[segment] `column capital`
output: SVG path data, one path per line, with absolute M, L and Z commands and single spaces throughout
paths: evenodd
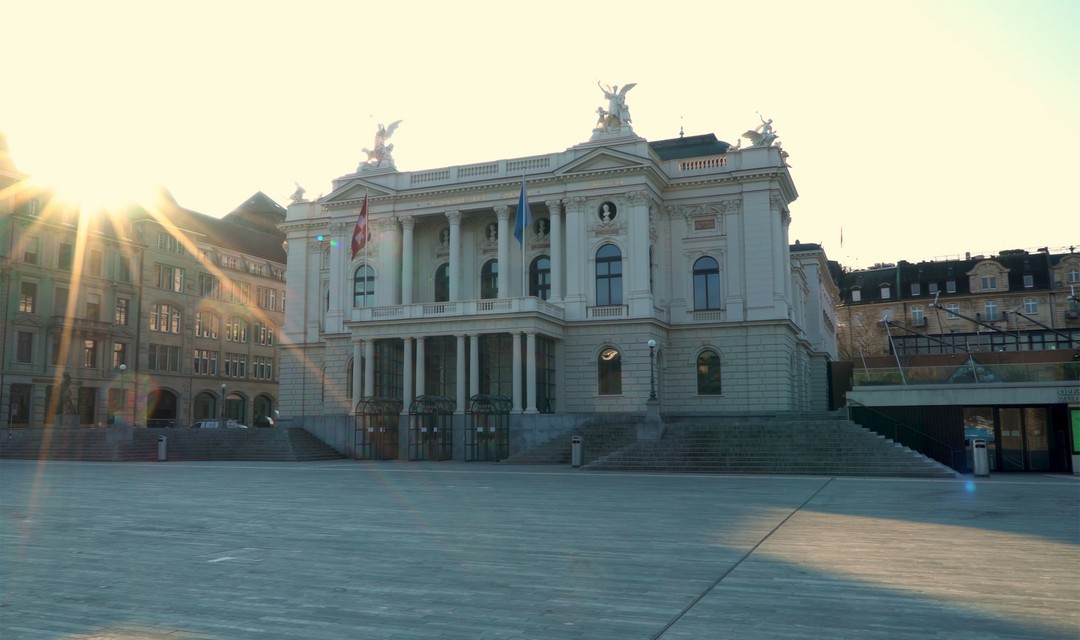
M 570 196 L 572 197 L 563 198 L 563 203 L 569 207 L 573 207 L 579 209 L 585 205 L 587 199 L 583 196 Z
M 457 210 L 451 210 L 453 211 L 448 211 L 444 214 L 452 225 L 456 225 L 460 224 L 462 215 L 461 211 Z
M 549 211 L 552 215 L 559 215 L 560 211 L 561 199 L 553 199 L 551 200 L 545 200 L 544 202 L 547 207 Z
M 498 219 L 508 219 L 510 206 L 505 205 L 497 205 L 493 207 L 495 212 Z
M 398 220 L 402 226 L 403 229 L 407 229 L 412 230 L 415 226 L 416 218 L 411 215 L 406 215 L 402 216 L 398 216 Z

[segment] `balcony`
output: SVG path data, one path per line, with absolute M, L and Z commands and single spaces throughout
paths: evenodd
M 507 314 L 541 314 L 563 321 L 564 313 L 562 308 L 535 297 L 456 301 L 452 302 L 430 302 L 405 305 L 359 308 L 350 309 L 350 322 L 381 322 L 417 319 L 453 318 Z
M 68 330 L 82 334 L 97 334 L 108 335 L 112 330 L 113 325 L 107 322 L 92 320 L 81 318 L 75 318 L 59 315 L 50 316 L 49 325 L 49 331 Z

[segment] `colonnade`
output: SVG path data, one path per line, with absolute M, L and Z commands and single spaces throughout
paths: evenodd
M 512 339 L 512 413 L 537 413 L 537 334 L 534 330 L 524 332 L 526 348 L 526 374 L 524 382 L 521 374 L 522 366 L 521 343 L 523 332 L 513 331 Z M 455 394 L 456 412 L 463 413 L 467 406 L 467 389 L 472 394 L 478 393 L 480 382 L 480 333 L 455 334 L 456 344 L 456 375 Z M 425 358 L 425 337 L 403 337 L 403 412 L 407 412 L 409 403 L 415 398 L 426 394 L 425 369 L 423 365 Z M 353 360 L 352 397 L 357 400 L 375 395 L 375 342 L 371 340 L 353 340 Z M 469 354 L 468 386 L 466 383 L 466 347 Z M 360 361 L 364 365 L 363 376 L 357 375 Z

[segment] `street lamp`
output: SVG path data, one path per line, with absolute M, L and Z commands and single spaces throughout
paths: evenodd
M 221 426 L 224 427 L 225 417 L 225 400 L 226 384 L 222 382 L 220 386 L 221 392 L 221 405 L 220 414 Z
M 657 398 L 655 384 L 655 351 L 657 344 L 656 340 L 650 339 L 647 344 L 650 351 L 650 391 L 649 400 L 654 402 Z

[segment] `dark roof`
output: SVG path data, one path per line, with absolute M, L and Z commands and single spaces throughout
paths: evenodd
M 256 193 L 226 216 L 223 219 L 234 224 L 245 226 L 267 233 L 273 233 L 279 224 L 285 221 L 287 210 L 260 191 Z
M 731 145 L 727 142 L 719 141 L 713 133 L 649 142 L 651 149 L 663 160 L 667 160 L 697 157 L 721 155 L 725 154 Z
M 822 251 L 822 245 L 815 243 L 802 243 L 796 239 L 796 242 L 788 247 L 791 252 L 804 251 Z

